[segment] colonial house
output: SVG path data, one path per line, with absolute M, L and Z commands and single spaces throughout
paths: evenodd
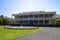
M 16 14 L 12 14 L 13 17 L 14 15 L 14 20 L 13 20 L 15 25 L 33 25 L 38 26 L 36 25 L 40 26 L 44 26 L 43 25 L 45 26 L 50 25 L 55 25 L 56 24 L 55 19 L 56 21 L 56 12 L 55 11 L 49 12 L 41 11 L 37 11 L 35 12 L 25 12 Z

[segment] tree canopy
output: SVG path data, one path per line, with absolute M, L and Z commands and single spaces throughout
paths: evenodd
M 10 22 L 8 18 L 4 18 L 2 14 L 0 17 L 0 25 L 6 25 L 11 24 L 11 20 Z
M 57 21 L 57 26 L 60 26 L 60 15 L 58 18 L 57 16 L 56 23 Z

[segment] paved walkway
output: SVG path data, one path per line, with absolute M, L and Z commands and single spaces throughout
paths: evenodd
M 21 38 L 17 39 L 18 40 L 60 40 L 60 29 L 59 28 L 47 27 L 42 27 L 45 29 L 42 31 L 40 31 L 34 34 Z

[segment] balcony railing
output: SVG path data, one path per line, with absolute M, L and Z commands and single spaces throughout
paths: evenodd
M 56 18 L 51 17 L 53 18 L 26 18 L 14 19 L 17 20 L 45 20 L 54 19 Z

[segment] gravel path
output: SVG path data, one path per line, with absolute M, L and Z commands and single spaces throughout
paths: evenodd
M 60 29 L 59 28 L 49 27 L 41 27 L 45 29 L 34 34 L 21 38 L 17 39 L 18 40 L 60 40 Z

